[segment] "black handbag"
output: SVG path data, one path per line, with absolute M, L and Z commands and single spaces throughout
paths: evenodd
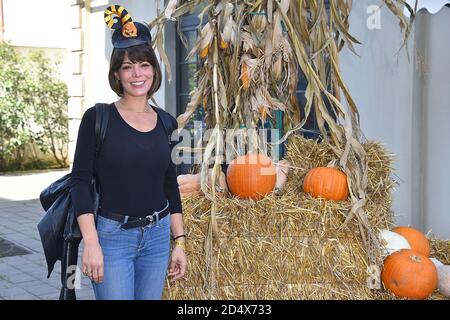
M 45 213 L 37 225 L 43 247 L 48 269 L 47 279 L 49 277 L 57 260 L 61 260 L 61 282 L 62 286 L 60 294 L 60 300 L 76 300 L 74 283 L 76 272 L 76 268 L 68 268 L 77 265 L 78 251 L 78 247 L 82 237 L 73 208 L 70 194 L 71 174 L 69 173 L 54 182 L 40 193 L 40 201 Z M 96 155 L 98 154 L 105 136 L 109 117 L 110 106 L 106 104 L 95 104 L 96 116 L 95 130 L 96 142 Z M 95 200 L 95 208 L 97 207 L 99 198 L 97 185 L 94 177 L 91 184 L 91 190 Z

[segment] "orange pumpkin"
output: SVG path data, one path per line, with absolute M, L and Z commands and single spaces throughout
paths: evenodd
M 411 227 L 401 226 L 402 227 L 397 227 L 392 230 L 406 238 L 409 243 L 412 250 L 416 251 L 425 256 L 429 258 L 430 250 L 430 245 L 428 240 L 425 235 L 421 232 Z
M 326 167 L 318 167 L 309 171 L 305 177 L 303 187 L 304 192 L 309 193 L 314 197 L 322 197 L 328 200 L 333 200 L 338 201 L 347 199 L 349 194 L 346 174 L 336 168 Z
M 186 174 L 182 175 L 178 175 L 177 180 L 179 187 L 180 194 L 182 197 L 193 194 L 194 195 L 199 193 L 200 189 L 200 175 L 198 174 Z
M 228 186 L 232 194 L 242 199 L 251 199 L 258 200 L 262 198 L 273 191 L 276 180 L 276 174 L 275 167 L 271 159 L 265 155 L 262 154 L 252 153 L 237 158 L 230 163 L 227 170 L 227 180 Z
M 186 174 L 177 176 L 177 181 L 179 186 L 180 194 L 182 198 L 192 195 L 199 195 L 203 194 L 201 191 L 201 173 L 195 174 Z M 225 174 L 221 171 L 219 176 L 217 178 L 217 195 L 222 196 L 226 195 L 227 187 Z M 209 169 L 208 175 L 208 184 L 207 182 L 208 187 L 211 187 L 211 183 L 212 169 Z
M 135 24 L 131 21 L 128 22 L 124 24 L 126 25 L 123 26 L 122 33 L 123 37 L 129 38 L 130 37 L 136 37 L 137 35 L 137 28 Z
M 426 299 L 437 287 L 437 273 L 436 268 L 431 260 L 425 256 L 419 253 L 409 249 L 403 249 L 390 255 L 385 259 L 383 269 L 381 273 L 381 278 L 385 287 L 398 297 L 417 299 Z

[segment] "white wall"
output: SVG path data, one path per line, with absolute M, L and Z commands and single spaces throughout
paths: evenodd
M 415 79 L 417 79 L 417 87 L 421 87 L 423 94 L 421 99 L 417 101 L 417 110 L 420 110 L 420 119 L 422 130 L 420 131 L 422 147 L 416 156 L 421 158 L 422 167 L 420 171 L 422 175 L 423 190 L 420 194 L 423 198 L 420 219 L 427 229 L 431 229 L 435 233 L 450 239 L 450 185 L 448 181 L 450 177 L 450 168 L 449 164 L 450 154 L 450 61 L 449 57 L 450 47 L 448 40 L 448 33 L 450 29 L 450 8 L 445 8 L 434 15 L 422 10 L 419 22 L 422 29 L 421 40 L 416 47 L 416 51 L 420 59 L 416 59 L 421 67 L 415 69 Z
M 374 4 L 373 0 L 353 1 L 353 8 L 350 18 L 350 32 L 364 44 L 355 47 L 359 57 L 345 48 L 341 54 L 341 70 L 360 111 L 362 129 L 368 139 L 381 141 L 398 159 L 395 165 L 395 173 L 400 184 L 393 195 L 393 208 L 397 223 L 404 225 L 409 224 L 425 232 L 431 231 L 441 238 L 450 238 L 450 214 L 449 210 L 450 188 L 446 180 L 450 177 L 449 170 L 445 163 L 450 155 L 449 140 L 437 138 L 449 136 L 449 108 L 450 94 L 449 79 L 450 69 L 448 57 L 449 46 L 443 42 L 450 28 L 450 17 L 438 19 L 427 12 L 420 12 L 416 24 L 408 42 L 410 57 L 409 61 L 405 47 L 396 55 L 403 39 L 399 28 L 398 21 L 385 7 L 381 10 L 381 29 L 370 30 L 367 26 L 367 8 Z M 423 65 L 427 66 L 427 74 L 425 83 L 420 75 Z M 428 15 L 432 25 L 425 31 L 426 24 L 422 15 Z M 449 15 L 450 8 L 443 8 L 438 15 Z M 425 49 L 418 55 L 420 44 Z
M 402 50 L 397 58 L 396 54 L 401 44 L 402 36 L 399 30 L 398 23 L 386 10 L 382 10 L 381 21 L 382 29 L 368 30 L 366 23 L 369 16 L 366 12 L 367 7 L 374 2 L 370 0 L 353 1 L 353 7 L 350 19 L 350 33 L 364 44 L 355 46 L 360 58 L 345 48 L 341 54 L 341 67 L 344 78 L 360 111 L 362 129 L 369 140 L 378 140 L 387 146 L 389 150 L 396 154 L 399 160 L 394 168 L 401 181 L 394 198 L 394 210 L 400 224 L 411 223 L 411 163 L 406 160 L 411 158 L 411 135 L 412 82 L 413 65 L 406 59 L 406 51 Z

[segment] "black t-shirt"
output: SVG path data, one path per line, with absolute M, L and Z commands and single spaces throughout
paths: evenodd
M 90 184 L 94 174 L 101 189 L 100 206 L 112 212 L 130 216 L 142 217 L 163 209 L 169 200 L 169 206 L 171 213 L 181 213 L 182 209 L 176 174 L 175 164 L 171 160 L 171 147 L 168 142 L 162 122 L 158 115 L 157 124 L 153 130 L 146 132 L 139 131 L 130 126 L 122 117 L 113 102 L 110 106 L 109 120 L 105 137 L 97 159 L 95 159 L 95 107 L 89 108 L 84 114 L 80 124 L 72 171 L 71 196 L 76 216 L 94 212 L 94 200 L 90 192 Z

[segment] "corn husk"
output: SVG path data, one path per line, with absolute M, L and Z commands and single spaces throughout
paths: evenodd
M 272 115 L 277 110 L 283 111 L 284 136 L 276 143 L 285 141 L 302 129 L 314 110 L 315 118 L 330 157 L 328 162 L 333 161 L 347 174 L 350 191 L 349 205 L 341 207 L 338 233 L 346 230 L 359 239 L 355 246 L 361 246 L 365 249 L 359 253 L 367 265 L 379 266 L 381 262 L 380 246 L 376 231 L 377 222 L 372 215 L 374 197 L 370 197 L 370 159 L 360 128 L 358 109 L 344 81 L 339 68 L 339 52 L 345 44 L 355 53 L 354 46 L 360 42 L 349 33 L 348 19 L 353 3 L 349 0 L 331 1 L 328 12 L 323 0 L 293 0 L 223 1 L 179 0 L 175 9 L 170 8 L 170 18 L 179 19 L 185 12 L 193 12 L 198 8 L 200 20 L 198 28 L 199 38 L 189 54 L 188 59 L 197 54 L 203 58 L 202 66 L 197 74 L 198 86 L 191 93 L 191 99 L 184 113 L 177 118 L 180 129 L 184 126 L 195 111 L 204 102 L 206 127 L 213 130 L 211 138 L 200 147 L 203 154 L 202 177 L 206 177 L 209 169 L 219 167 L 223 160 L 217 155 L 223 145 L 225 129 L 232 130 L 242 127 L 254 133 L 259 121 L 268 118 L 275 125 Z M 210 297 L 215 289 L 216 267 L 221 261 L 217 251 L 242 247 L 245 243 L 220 242 L 216 238 L 226 226 L 220 223 L 223 208 L 212 187 L 210 192 L 206 185 L 206 179 L 202 179 L 202 189 L 205 193 L 204 217 L 207 228 L 201 235 L 204 241 L 200 247 L 206 255 L 203 267 L 204 283 Z M 401 8 L 405 1 L 384 0 L 389 10 L 398 17 L 405 40 L 409 36 L 414 15 L 408 20 L 403 14 Z M 168 19 L 166 15 L 162 14 L 150 24 L 156 28 L 156 46 L 167 67 L 168 58 L 163 54 L 162 39 L 163 26 Z M 299 69 L 308 83 L 305 94 L 306 103 L 301 107 L 295 99 Z M 272 282 L 270 290 L 261 288 L 260 292 L 291 292 L 292 288 L 277 288 Z M 261 140 L 249 136 L 249 140 L 261 150 Z M 390 208 L 390 202 L 385 198 L 381 198 L 383 208 Z M 297 191 L 287 189 L 282 197 L 297 196 L 289 193 Z M 341 287 L 333 294 L 337 297 L 346 291 Z M 229 297 L 232 287 L 222 284 Z M 304 117 L 299 116 L 299 106 L 304 110 Z M 324 287 L 312 285 L 320 293 Z M 233 211 L 234 215 L 242 211 L 237 207 Z M 228 44 L 228 48 L 224 49 L 221 40 Z M 313 205 L 313 211 L 324 213 Z M 205 15 L 208 22 L 202 26 Z M 393 217 L 386 217 L 386 224 Z M 250 213 L 256 209 L 246 208 Z M 281 242 L 275 245 L 288 246 Z M 380 187 L 381 192 L 388 187 Z

